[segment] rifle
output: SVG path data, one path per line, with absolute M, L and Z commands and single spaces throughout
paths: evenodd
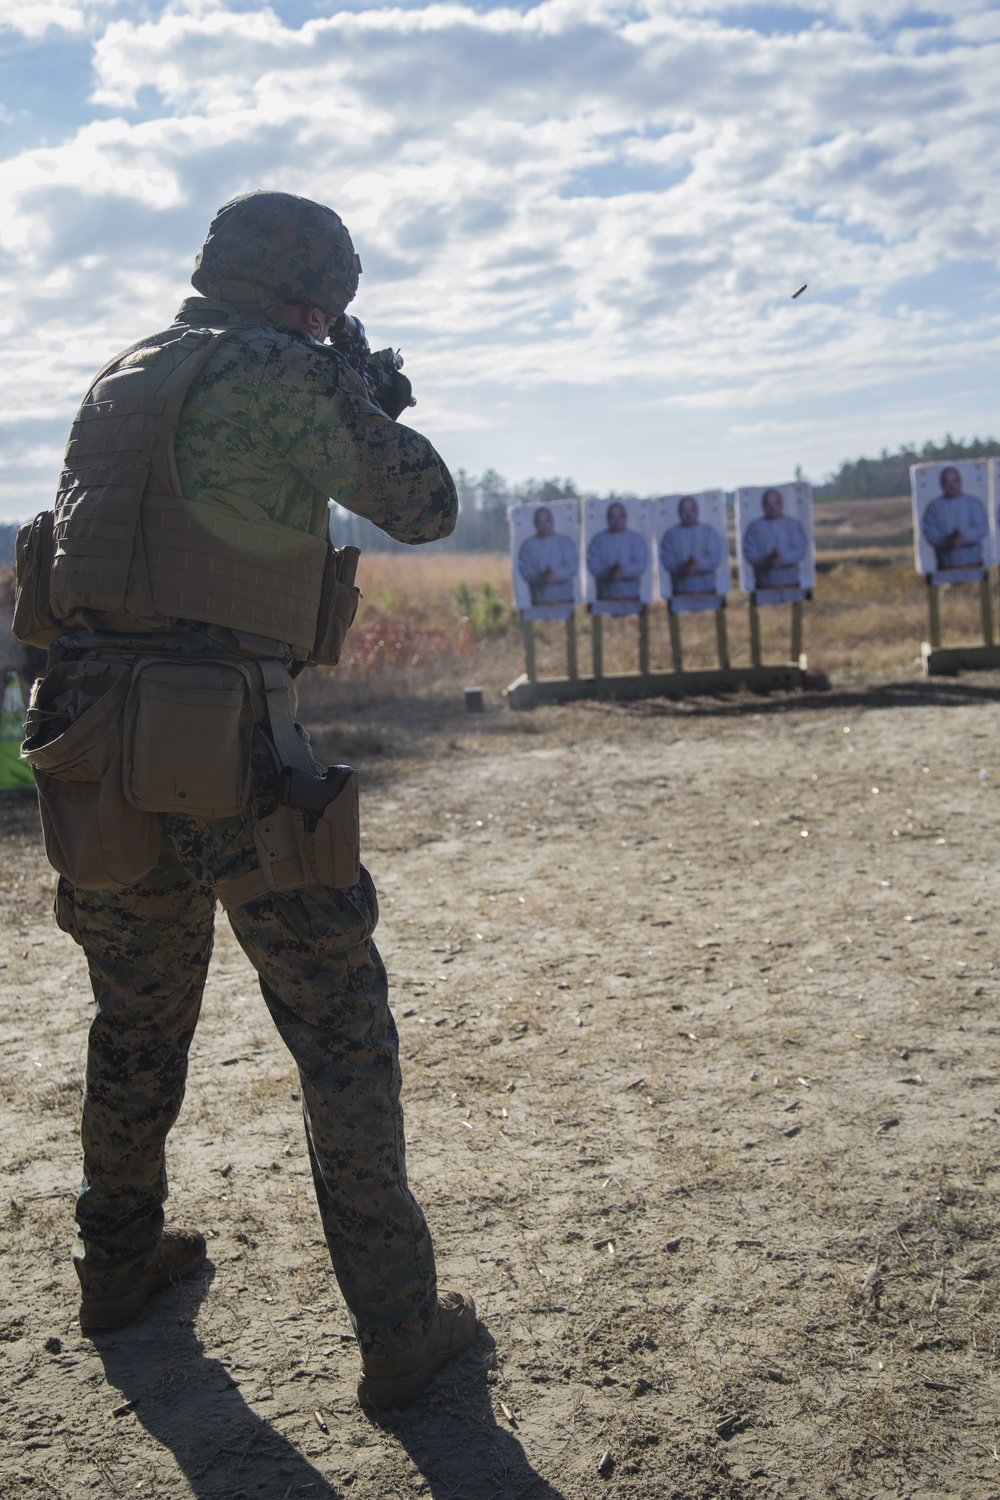
M 357 317 L 342 313 L 331 327 L 329 337 L 330 345 L 356 372 L 364 382 L 370 398 L 386 415 L 395 420 L 405 408 L 416 404 L 409 379 L 400 373 L 403 365 L 403 359 L 399 351 L 388 348 L 372 352 L 363 325 Z

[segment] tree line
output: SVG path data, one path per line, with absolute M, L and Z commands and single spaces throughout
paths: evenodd
M 511 483 L 491 468 L 477 477 L 460 468 L 455 475 L 460 507 L 458 523 L 452 536 L 436 545 L 441 549 L 457 552 L 503 552 L 508 546 L 507 507 L 515 503 L 543 504 L 562 499 L 589 498 L 578 490 L 572 479 L 552 478 Z M 948 433 L 940 444 L 929 441 L 922 446 L 904 445 L 894 452 L 884 449 L 877 458 L 862 457 L 844 461 L 829 478 L 814 487 L 816 500 L 861 500 L 906 495 L 910 490 L 909 468 L 912 463 L 980 458 L 1000 452 L 1000 438 L 957 440 Z M 355 545 L 368 552 L 406 551 L 410 548 L 387 537 L 371 523 L 334 505 L 330 532 L 336 545 Z M 0 523 L 0 565 L 14 562 L 18 522 Z M 804 477 L 801 468 L 796 468 L 796 478 Z
M 546 504 L 557 500 L 585 498 L 570 479 L 553 478 L 511 483 L 494 470 L 488 469 L 478 478 L 459 468 L 454 475 L 459 501 L 459 518 L 451 536 L 435 544 L 438 549 L 463 553 L 505 552 L 509 545 L 507 510 L 513 504 Z M 332 509 L 331 535 L 335 545 L 355 545 L 366 551 L 393 552 L 413 549 L 387 537 L 370 522 L 354 515 L 335 505 Z
M 835 473 L 813 490 L 816 500 L 850 500 L 884 498 L 906 495 L 910 492 L 909 468 L 914 463 L 982 458 L 1000 453 L 1000 441 L 996 438 L 957 440 L 948 434 L 941 443 L 926 442 L 920 449 L 913 445 L 902 445 L 894 454 L 884 447 L 877 459 L 864 457 L 843 462 Z
M 590 493 L 579 492 L 573 480 L 553 478 L 512 484 L 491 468 L 477 478 L 460 469 L 455 475 L 460 505 L 459 519 L 453 535 L 435 546 L 455 552 L 506 552 L 509 542 L 506 512 L 509 505 L 520 503 L 542 504 L 556 500 L 590 498 Z M 823 482 L 814 486 L 816 501 L 859 500 L 909 495 L 911 463 L 978 458 L 1000 453 L 1000 438 L 957 440 L 949 434 L 939 443 L 928 441 L 921 447 L 905 444 L 893 453 L 884 448 L 878 457 L 847 460 Z M 336 545 L 356 545 L 367 551 L 402 551 L 408 548 L 384 536 L 372 524 L 335 507 L 331 534 Z M 806 478 L 800 466 L 795 467 L 795 478 Z M 733 495 L 726 495 L 731 506 Z

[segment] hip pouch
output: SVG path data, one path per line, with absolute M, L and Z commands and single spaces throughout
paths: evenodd
M 46 855 L 54 868 L 75 886 L 85 889 L 124 889 L 142 878 L 158 861 L 161 839 L 160 819 L 129 804 L 123 793 L 122 750 L 122 720 L 132 672 L 123 662 L 63 662 L 36 683 L 28 709 L 22 755 L 33 767 L 37 784 Z
M 124 795 L 132 806 L 145 812 L 178 813 L 197 818 L 215 818 L 239 815 L 246 807 L 250 784 L 250 733 L 253 716 L 250 698 L 251 670 L 239 663 L 168 661 L 157 659 L 137 662 L 125 708 Z
M 16 582 L 14 612 L 11 627 L 14 635 L 23 643 L 40 648 L 53 645 L 63 628 L 52 613 L 50 599 L 51 574 L 54 549 L 54 515 L 52 511 L 42 511 L 32 521 L 19 528 L 16 540 Z
M 334 666 L 339 663 L 347 633 L 355 618 L 361 597 L 360 591 L 354 583 L 360 552 L 358 548 L 348 546 L 340 549 L 328 548 L 324 572 L 314 645 L 311 659 L 317 664 Z

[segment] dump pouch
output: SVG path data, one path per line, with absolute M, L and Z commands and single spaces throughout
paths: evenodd
M 54 546 L 53 535 L 54 515 L 52 511 L 44 511 L 18 529 L 16 541 L 16 588 L 12 632 L 23 643 L 40 648 L 48 647 L 56 641 L 62 629 L 51 610 L 51 576 Z
M 241 662 L 171 661 L 154 659 L 137 662 L 125 710 L 124 795 L 132 806 L 147 812 L 178 813 L 202 819 L 239 815 L 246 807 L 250 786 L 251 670 Z
M 38 788 L 45 848 L 50 864 L 72 884 L 83 889 L 123 889 L 141 879 L 158 861 L 161 839 L 160 819 L 129 804 L 123 793 L 122 750 L 122 718 L 131 678 L 130 668 L 121 662 L 93 661 L 60 663 L 36 683 L 29 705 L 22 754 L 33 767 Z
M 360 552 L 356 547 L 333 548 L 329 546 L 326 558 L 312 659 L 316 664 L 334 666 L 339 663 L 347 633 L 355 618 L 361 597 L 360 590 L 354 585 Z

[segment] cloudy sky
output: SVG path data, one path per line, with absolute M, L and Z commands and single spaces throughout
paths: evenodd
M 171 321 L 213 208 L 237 192 L 260 186 L 288 189 L 336 206 L 353 232 L 366 271 L 354 306 L 374 344 L 400 345 L 420 403 L 412 416 L 454 466 L 517 477 L 571 474 L 583 488 L 647 493 L 786 480 L 797 463 L 816 480 L 845 458 L 911 439 L 996 432 L 1000 330 L 1000 8 L 995 1 L 812 0 L 780 7 L 721 0 L 547 0 L 522 4 L 256 0 L 0 0 L 0 378 L 3 386 L 0 515 L 18 519 L 49 503 L 69 420 L 92 371 L 120 346 Z

